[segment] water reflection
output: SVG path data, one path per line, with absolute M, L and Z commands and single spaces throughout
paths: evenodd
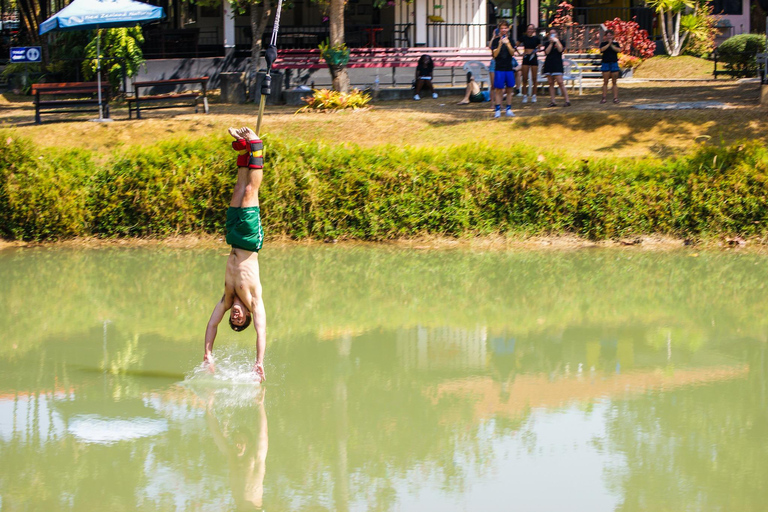
M 706 256 L 692 263 L 686 254 L 636 254 L 622 261 L 614 252 L 524 255 L 455 253 L 417 255 L 376 250 L 333 253 L 324 250 L 272 253 L 276 278 L 295 287 L 272 289 L 276 323 L 268 355 L 271 377 L 265 389 L 236 380 L 253 358 L 252 340 L 232 336 L 223 341 L 215 376 L 188 372 L 199 364 L 209 296 L 203 276 L 218 254 L 116 254 L 123 267 L 96 253 L 30 253 L 30 260 L 0 261 L 0 272 L 12 286 L 0 289 L 0 303 L 13 306 L 0 322 L 9 328 L 0 340 L 0 495 L 3 509 L 16 510 L 383 510 L 763 510 L 768 464 L 768 365 L 766 351 L 768 305 L 761 288 L 768 275 L 755 256 Z M 54 309 L 55 320 L 30 326 L 17 310 L 26 298 L 22 276 L 47 269 L 58 264 L 56 295 L 69 317 Z M 105 296 L 89 313 L 73 307 L 97 286 L 104 278 Z M 162 276 L 161 268 L 181 267 L 188 275 Z M 741 287 L 740 295 L 722 289 L 725 277 Z
M 265 389 L 258 388 L 252 405 L 226 409 L 216 409 L 215 393 L 210 393 L 207 399 L 205 416 L 209 431 L 218 449 L 226 458 L 229 471 L 229 480 L 236 511 L 252 511 L 262 509 L 268 445 L 268 434 L 267 417 L 264 404 Z

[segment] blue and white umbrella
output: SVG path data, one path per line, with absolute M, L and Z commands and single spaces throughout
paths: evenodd
M 61 31 L 96 29 L 134 26 L 160 20 L 164 17 L 163 8 L 132 0 L 74 0 L 72 3 L 42 23 L 39 30 L 40 35 L 56 30 Z M 99 120 L 103 119 L 101 89 L 100 44 L 100 35 L 97 31 L 97 74 L 99 105 Z

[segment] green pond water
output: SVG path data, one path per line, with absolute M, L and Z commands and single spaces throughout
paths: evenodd
M 610 250 L 495 252 L 405 250 L 382 247 L 265 247 L 260 259 L 268 316 L 267 383 L 261 387 L 241 382 L 255 356 L 255 332 L 235 333 L 222 325 L 216 345 L 217 373 L 213 376 L 196 370 L 202 358 L 205 324 L 222 291 L 227 250 L 37 248 L 0 251 L 0 511 L 220 511 L 224 510 L 311 511 L 764 511 L 768 505 L 768 257 L 753 253 L 684 251 L 668 253 Z

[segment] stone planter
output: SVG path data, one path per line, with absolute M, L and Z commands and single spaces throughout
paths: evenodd
M 627 68 L 623 70 L 622 69 L 621 77 L 624 78 L 632 78 L 633 76 L 633 68 Z

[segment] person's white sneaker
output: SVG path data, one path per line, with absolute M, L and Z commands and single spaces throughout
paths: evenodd
M 438 98 L 438 94 L 435 92 L 434 91 L 432 95 L 433 99 L 437 99 Z
M 514 112 L 510 109 L 506 109 L 506 116 L 509 117 L 515 117 L 515 116 Z
M 495 110 L 494 114 L 494 118 L 500 118 L 501 116 L 501 111 L 499 110 Z
M 526 104 L 528 101 L 528 96 L 525 96 L 524 94 L 522 101 L 523 104 Z
M 537 99 L 536 95 L 533 95 L 531 99 L 532 104 L 537 102 Z
M 421 99 L 419 95 L 417 94 L 412 98 L 416 101 L 419 101 Z

